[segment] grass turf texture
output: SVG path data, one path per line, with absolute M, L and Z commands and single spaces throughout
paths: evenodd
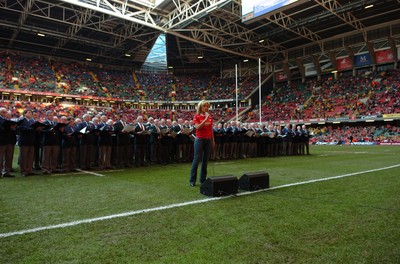
M 22 235 L 0 238 L 0 263 L 341 263 L 400 263 L 400 257 L 400 167 L 363 174 L 344 178 L 290 187 L 165 210 L 106 220 L 64 228 L 47 230 Z M 127 212 L 206 198 L 199 193 L 199 187 L 189 187 L 189 163 L 176 165 L 134 168 L 123 171 L 101 172 L 106 177 L 99 177 L 89 174 L 77 174 L 6 178 L 0 180 L 0 233 L 4 233 Z M 209 176 L 233 175 L 239 177 L 244 173 L 263 170 L 269 172 L 271 187 L 303 181 L 375 169 L 399 164 L 400 147 L 363 146 L 312 146 L 312 156 L 301 156 L 221 161 L 209 164 Z

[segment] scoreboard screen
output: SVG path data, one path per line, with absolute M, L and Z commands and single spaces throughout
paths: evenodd
M 242 0 L 242 21 L 245 22 L 251 20 L 260 16 L 276 10 L 280 8 L 296 2 L 299 0 L 259 0 L 254 2 L 254 0 Z

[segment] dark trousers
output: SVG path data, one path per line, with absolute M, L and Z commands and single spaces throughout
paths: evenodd
M 127 167 L 130 166 L 131 150 L 131 145 L 129 144 L 125 144 L 127 145 L 118 145 L 118 165 Z
M 80 165 L 81 169 L 89 169 L 93 166 L 94 158 L 94 150 L 95 152 L 94 146 L 89 144 L 90 145 L 81 145 L 80 148 Z
M 161 154 L 162 152 L 162 147 L 161 142 L 162 141 L 158 140 L 157 141 L 151 144 L 150 143 L 151 155 L 151 161 L 154 162 L 162 162 Z
M 111 158 L 112 146 L 110 145 L 101 145 L 99 149 L 99 162 L 100 168 L 110 168 L 111 166 Z
M 34 147 L 33 145 L 31 146 L 19 146 L 20 158 L 20 165 L 21 173 L 22 175 L 26 175 L 32 173 L 32 169 L 34 160 Z
M 135 147 L 135 166 L 144 165 L 145 160 L 145 156 L 147 144 L 136 144 Z
M 76 164 L 75 161 L 76 161 L 75 157 L 76 153 L 76 147 L 66 147 L 68 148 L 63 148 L 63 168 L 66 172 L 77 169 L 76 168 Z
M 42 156 L 42 149 L 41 145 L 35 144 L 34 149 L 34 168 L 36 169 L 40 169 Z
M 6 145 L 0 145 L 0 174 L 8 174 L 10 173 L 12 168 L 12 164 L 14 152 L 14 146 L 13 144 L 10 144 Z
M 43 153 L 42 158 L 43 156 L 42 163 L 42 170 L 45 172 L 51 173 L 52 172 L 56 169 L 57 165 L 59 150 L 59 146 L 57 145 L 50 145 L 48 146 L 43 146 Z

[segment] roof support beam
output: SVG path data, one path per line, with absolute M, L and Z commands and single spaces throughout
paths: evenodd
M 113 53 L 114 50 L 119 48 L 123 50 L 124 43 L 134 35 L 139 33 L 141 29 L 142 31 L 143 26 L 141 25 L 136 24 L 132 23 L 127 23 L 122 30 L 123 34 L 122 34 L 114 39 L 114 43 L 112 48 L 109 47 L 101 48 L 97 55 L 101 57 L 108 54 Z M 129 54 L 134 53 L 138 54 L 142 51 L 144 46 L 150 42 L 153 43 L 158 38 L 159 34 L 150 34 L 148 38 L 144 41 L 142 43 L 138 43 L 135 47 L 125 51 L 124 57 L 127 52 Z M 108 60 L 103 63 L 109 63 L 114 59 L 109 60 Z M 119 58 L 117 57 L 112 57 L 115 59 Z M 146 58 L 147 54 L 145 54 Z
M 366 42 L 366 45 L 368 49 L 372 62 L 372 64 L 376 64 L 376 59 L 375 52 L 374 48 L 373 43 L 369 42 Z
M 296 25 L 297 21 L 282 12 L 278 12 L 278 13 L 272 15 L 266 18 L 270 21 L 294 33 L 315 43 L 318 43 L 322 51 L 321 42 L 321 37 L 316 34 L 307 28 L 303 26 L 297 27 Z
M 187 25 L 207 15 L 214 10 L 223 6 L 232 0 L 201 0 L 194 3 L 188 1 L 184 2 L 180 1 L 173 1 L 176 7 L 176 9 L 170 13 L 167 17 L 167 22 L 163 25 L 169 29 L 176 28 L 179 26 Z
M 24 24 L 28 16 L 31 9 L 34 4 L 35 0 L 27 0 L 23 9 L 23 11 L 20 16 L 18 22 L 18 24 L 19 28 L 14 30 L 12 37 L 11 37 L 9 42 L 8 45 L 9 46 L 11 47 L 15 39 L 20 31 L 20 29 Z
M 152 9 L 141 8 L 139 11 L 129 10 L 129 6 L 119 6 L 114 2 L 111 8 L 110 3 L 112 1 L 101 0 L 97 0 L 97 2 L 92 1 L 74 0 L 60 0 L 60 1 L 90 9 L 106 14 L 120 18 L 164 32 L 196 43 L 205 46 L 231 54 L 252 59 L 257 59 L 255 56 L 225 48 L 221 45 L 218 45 L 217 38 L 209 33 L 199 34 L 200 30 L 191 31 L 191 36 L 185 35 L 154 22 L 157 20 L 152 11 Z M 232 0 L 219 0 L 218 4 L 226 3 Z M 212 7 L 217 6 L 215 1 Z M 202 37 L 195 37 L 200 35 Z M 203 1 L 207 0 L 200 0 Z
M 364 39 L 366 40 L 365 31 L 364 25 L 351 13 L 349 12 L 338 13 L 337 11 L 341 8 L 342 8 L 341 4 L 336 0 L 313 0 L 316 2 L 321 6 L 339 18 L 343 21 L 356 29 L 364 35 Z
M 226 45 L 231 45 L 234 43 L 240 43 L 240 46 L 248 44 L 253 44 L 261 50 L 266 50 L 274 52 L 279 52 L 285 49 L 284 47 L 268 39 L 263 39 L 260 35 L 253 32 L 244 27 L 237 23 L 232 23 L 231 17 L 224 16 L 224 13 L 218 13 L 208 16 L 205 20 L 202 25 L 213 30 L 217 34 L 222 36 L 225 40 Z M 260 52 L 255 50 L 254 55 Z M 260 42 L 258 41 L 263 40 Z
M 396 41 L 393 37 L 388 37 L 389 45 L 393 54 L 394 58 L 394 61 L 397 62 L 399 58 L 398 59 L 398 54 L 397 50 Z
M 88 22 L 95 12 L 94 11 L 89 9 L 85 9 L 77 14 L 77 20 L 71 25 L 66 33 L 69 38 L 64 38 L 59 40 L 52 51 L 53 54 L 60 48 L 67 44 L 70 39 L 71 38 L 75 36 L 84 25 Z

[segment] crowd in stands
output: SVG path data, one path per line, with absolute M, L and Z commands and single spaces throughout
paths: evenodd
M 26 57 L 2 53 L 0 57 L 0 88 L 82 95 L 94 95 L 100 97 L 108 97 L 141 101 L 197 101 L 203 99 L 211 100 L 235 98 L 235 78 L 222 79 L 212 74 L 184 75 L 137 73 L 121 70 L 97 68 L 74 62 L 51 61 L 38 57 Z M 375 115 L 400 112 L 400 70 L 388 70 L 380 73 L 369 72 L 356 77 L 352 76 L 346 76 L 336 79 L 329 77 L 320 80 L 312 79 L 305 82 L 295 81 L 288 83 L 277 83 L 272 93 L 267 96 L 262 107 L 262 121 L 294 120 L 363 115 Z M 239 78 L 239 99 L 243 99 L 257 89 L 258 77 L 253 76 Z M 255 122 L 259 120 L 259 113 L 256 109 L 250 113 L 246 122 Z
M 0 56 L 0 88 L 22 90 L 80 95 L 91 95 L 101 97 L 108 97 L 138 101 L 196 101 L 204 99 L 211 100 L 231 99 L 235 98 L 235 78 L 222 79 L 211 74 L 191 74 L 174 76 L 166 73 L 136 73 L 125 70 L 99 68 L 75 62 L 68 62 L 48 60 L 42 57 L 27 57 L 3 53 Z M 240 79 L 239 99 L 243 99 L 250 94 L 257 84 L 258 77 L 254 76 Z
M 137 75 L 138 79 L 138 86 L 141 91 L 142 95 L 142 100 L 153 101 L 171 101 L 172 83 L 172 77 L 165 73 L 152 74 L 146 73 L 141 73 Z
M 214 100 L 235 98 L 235 78 L 227 78 L 223 79 L 213 74 L 183 74 L 185 75 L 138 73 L 123 70 L 99 68 L 75 62 L 52 61 L 41 57 L 27 57 L 3 53 L 0 56 L 0 88 L 6 89 L 23 90 L 81 95 L 91 95 L 140 101 L 196 101 L 202 99 Z M 400 113 L 400 70 L 393 69 L 382 72 L 367 72 L 358 76 L 344 75 L 337 79 L 327 77 L 320 80 L 312 79 L 302 82 L 298 80 L 287 83 L 277 83 L 272 92 L 266 98 L 262 106 L 262 121 L 268 122 L 286 120 L 304 120 L 316 118 L 342 117 L 369 116 L 387 114 Z M 116 112 L 124 112 L 129 120 L 133 120 L 139 115 L 143 115 L 145 119 L 150 117 L 157 118 L 179 119 L 190 120 L 193 113 L 191 110 L 137 109 L 123 105 L 111 107 L 105 107 L 74 105 L 68 105 L 56 103 L 14 102 L 3 102 L 12 111 L 13 117 L 19 117 L 24 109 L 32 109 L 53 110 L 62 115 L 80 116 L 87 112 L 112 115 Z M 258 76 L 239 78 L 239 100 L 251 94 L 258 85 Z M 210 110 L 217 121 L 224 122 L 233 119 L 236 113 L 235 107 L 229 108 L 222 106 Z M 247 123 L 252 123 L 260 121 L 258 108 L 248 113 L 248 117 L 241 120 Z M 342 138 L 349 131 L 328 130 L 332 133 L 318 135 L 318 140 L 325 140 L 327 136 L 336 138 L 338 133 Z M 385 140 L 391 140 L 386 132 L 381 134 L 365 137 L 380 140 L 379 136 L 383 136 Z M 245 108 L 239 108 L 240 113 Z
M 400 127 L 395 126 L 391 125 L 383 125 L 381 126 L 368 126 L 364 127 L 360 126 L 349 126 L 337 127 L 327 126 L 311 128 L 310 133 L 312 136 L 310 142 L 314 144 L 318 142 L 326 143 L 345 144 L 351 144 L 355 142 L 364 142 L 387 143 L 400 143 Z
M 317 118 L 341 117 L 344 116 L 351 117 L 359 115 L 376 115 L 394 113 L 400 113 L 400 69 L 376 73 L 369 72 L 359 77 L 347 76 L 334 80 L 331 78 L 324 78 L 320 81 L 314 80 L 309 80 L 304 83 L 297 81 L 281 84 L 277 84 L 272 93 L 268 95 L 262 107 L 262 116 L 265 121 L 310 119 Z M 258 109 L 255 109 L 251 114 L 249 122 L 259 120 Z

